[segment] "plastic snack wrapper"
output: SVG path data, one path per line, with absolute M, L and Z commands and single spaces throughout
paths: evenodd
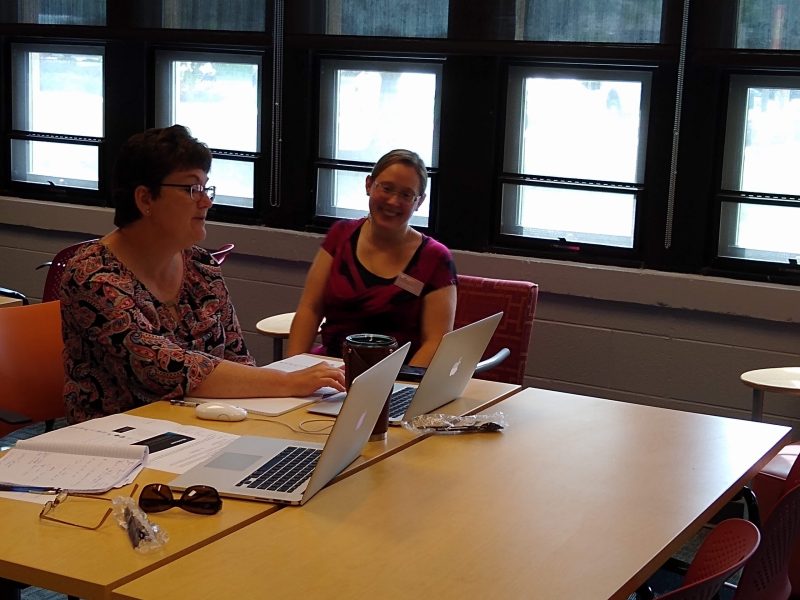
M 499 432 L 508 426 L 503 412 L 497 412 L 490 414 L 481 414 L 462 417 L 442 414 L 430 414 L 420 415 L 407 422 L 403 423 L 404 427 L 415 433 L 446 433 L 451 434 L 473 432 Z
M 112 500 L 114 511 L 114 515 L 120 527 L 126 531 L 133 547 L 137 552 L 146 553 L 160 549 L 169 539 L 167 532 L 157 525 L 151 522 L 145 513 L 138 507 L 133 498 L 127 497 L 117 497 Z

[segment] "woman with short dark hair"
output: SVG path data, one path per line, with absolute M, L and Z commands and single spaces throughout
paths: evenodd
M 120 151 L 113 181 L 116 229 L 106 236 L 81 248 L 66 266 L 60 292 L 65 350 L 65 400 L 68 420 L 73 423 L 126 410 L 156 400 L 180 398 L 185 395 L 220 398 L 308 395 L 324 385 L 343 390 L 343 372 L 323 362 L 304 370 L 287 373 L 257 367 L 247 348 L 219 266 L 209 253 L 196 245 L 206 237 L 205 218 L 215 196 L 215 186 L 207 186 L 212 154 L 181 125 L 160 129 L 151 129 L 130 138 Z

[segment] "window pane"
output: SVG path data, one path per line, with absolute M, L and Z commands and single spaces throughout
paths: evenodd
M 519 186 L 506 184 L 503 188 L 503 202 L 505 207 L 514 206 L 516 214 L 510 222 L 503 222 L 502 233 L 556 240 L 562 238 L 569 241 L 633 248 L 636 198 L 632 193 L 612 193 L 539 186 Z
M 351 61 L 324 61 L 321 68 L 320 131 L 319 157 L 326 160 L 357 161 L 370 166 L 387 152 L 396 148 L 406 148 L 417 152 L 428 167 L 436 167 L 438 160 L 439 91 L 441 84 L 441 68 L 437 65 L 416 65 L 404 63 L 362 63 Z M 363 181 L 368 172 L 366 165 L 362 171 L 320 171 L 317 193 L 317 214 L 343 216 L 339 210 L 359 210 L 353 216 L 366 215 L 367 205 Z M 429 198 L 418 211 L 419 225 L 427 225 Z
M 800 252 L 797 242 L 798 207 L 776 205 L 779 200 L 766 200 L 768 196 L 800 196 L 800 172 L 797 168 L 797 156 L 800 151 L 800 77 L 736 75 L 731 77 L 723 166 L 722 189 L 744 193 L 755 198 L 752 202 L 723 202 L 721 213 L 719 255 L 759 260 L 785 262 Z M 760 195 L 763 199 L 763 205 L 756 200 Z
M 428 166 L 433 166 L 433 142 L 434 124 L 438 114 L 437 88 L 439 84 L 439 74 L 434 72 L 373 70 L 343 68 L 328 64 L 325 68 L 329 73 L 323 73 L 323 84 L 333 87 L 325 95 L 334 105 L 322 107 L 322 126 L 331 132 L 320 141 L 320 155 L 329 158 L 374 162 L 386 152 L 394 148 L 408 148 L 418 153 Z
M 736 47 L 741 48 L 768 49 L 800 49 L 800 3 L 795 1 L 779 0 L 740 0 L 739 5 L 737 38 Z
M 144 23 L 145 26 L 179 29 L 197 29 L 243 31 L 265 31 L 265 0 L 163 0 L 162 15 L 162 23 Z
M 246 208 L 252 208 L 254 195 L 254 162 L 230 160 L 214 158 L 209 176 L 209 185 L 216 185 L 215 205 L 225 205 Z
M 95 54 L 31 51 L 21 46 L 15 48 L 13 61 L 15 66 L 13 86 L 15 97 L 13 116 L 13 125 L 16 130 L 97 137 L 103 136 L 103 56 Z
M 394 37 L 436 37 L 447 38 L 449 0 L 406 0 L 398 2 L 397 0 L 327 0 L 327 14 L 326 33 L 332 35 L 348 35 Z
M 213 148 L 255 153 L 259 148 L 259 63 L 250 58 L 248 62 L 233 62 L 230 58 L 219 55 L 187 58 L 164 54 L 159 57 L 158 64 L 159 78 L 157 86 L 157 116 L 158 126 L 167 126 L 178 123 L 190 128 L 194 136 Z
M 66 25 L 106 25 L 106 0 L 3 0 L 0 10 L 0 16 L 3 22 Z
M 215 53 L 162 52 L 156 55 L 156 126 L 163 127 L 178 124 L 188 127 L 194 136 L 214 150 L 246 154 L 237 160 L 227 160 L 215 157 L 212 165 L 213 177 L 212 185 L 217 187 L 216 204 L 250 208 L 254 207 L 255 171 L 254 161 L 260 149 L 260 57 Z
M 659 43 L 661 28 L 662 0 L 527 0 L 523 8 L 525 28 L 524 39 L 540 41 L 627 43 Z
M 639 162 L 643 83 L 639 81 L 624 81 L 533 76 L 525 78 L 522 101 L 521 165 L 509 164 L 506 170 L 534 175 L 626 182 L 637 182 L 641 179 Z M 513 160 L 514 154 L 507 158 Z
M 97 146 L 60 143 L 19 140 L 12 140 L 11 145 L 12 172 L 11 177 L 16 181 L 92 189 L 98 189 L 98 150 Z
M 638 187 L 643 181 L 650 76 L 647 72 L 517 67 L 510 70 L 504 163 L 506 173 L 515 178 L 541 178 L 548 181 L 542 184 L 505 182 L 503 190 L 503 214 L 502 233 L 547 239 L 556 239 L 629 248 L 633 247 Z
M 747 204 L 743 203 L 725 202 L 722 208 L 722 221 L 724 225 L 721 229 L 719 252 L 721 256 L 785 263 L 790 259 L 795 260 L 800 259 L 800 237 L 796 234 L 800 228 L 800 207 Z
M 742 147 L 732 149 L 726 159 L 732 162 L 741 153 L 740 164 L 730 166 L 731 179 L 725 183 L 729 189 L 762 193 L 800 195 L 800 172 L 797 168 L 797 157 L 800 153 L 800 89 L 755 87 L 748 87 L 746 91 L 746 107 L 744 113 L 744 136 L 738 140 Z M 731 111 L 737 115 L 742 113 L 733 106 Z M 729 128 L 729 134 L 734 136 L 734 131 Z

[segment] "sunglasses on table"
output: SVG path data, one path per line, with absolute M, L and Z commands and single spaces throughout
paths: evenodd
M 209 515 L 217 514 L 222 506 L 222 500 L 215 488 L 203 485 L 190 486 L 184 490 L 179 498 L 175 498 L 169 485 L 156 483 L 146 485 L 139 496 L 138 505 L 146 513 L 162 512 L 174 507 L 178 507 L 194 514 Z

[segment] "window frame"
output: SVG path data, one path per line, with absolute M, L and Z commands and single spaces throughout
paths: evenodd
M 651 109 L 656 68 L 647 64 L 575 62 L 561 63 L 553 61 L 521 61 L 512 59 L 508 63 L 506 78 L 505 114 L 499 126 L 503 128 L 502 164 L 496 185 L 498 208 L 493 238 L 497 247 L 516 253 L 532 253 L 543 256 L 594 261 L 603 257 L 610 262 L 619 264 L 619 260 L 637 260 L 641 258 L 641 236 L 645 226 L 642 222 L 649 187 L 648 160 L 650 149 L 648 142 L 653 128 L 654 113 Z M 640 106 L 640 142 L 637 150 L 636 181 L 629 182 L 525 173 L 520 167 L 522 148 L 521 144 L 524 85 L 526 78 L 539 74 L 551 74 L 556 78 L 601 79 L 635 81 L 642 82 Z M 510 232 L 506 223 L 515 222 L 522 190 L 526 186 L 547 187 L 634 195 L 635 208 L 631 247 L 562 238 L 525 236 L 521 230 Z M 516 186 L 517 202 L 506 202 L 505 191 L 510 186 Z M 510 170 L 509 161 L 518 165 L 516 170 Z M 514 121 L 520 124 L 516 127 L 511 126 Z
M 213 159 L 248 163 L 253 165 L 253 191 L 252 206 L 241 206 L 215 202 L 209 212 L 212 218 L 253 219 L 263 208 L 264 194 L 258 180 L 265 168 L 263 163 L 268 159 L 264 152 L 264 115 L 262 109 L 265 105 L 264 99 L 264 65 L 266 58 L 263 52 L 225 51 L 203 47 L 179 47 L 159 45 L 153 48 L 153 85 L 152 114 L 155 127 L 169 126 L 173 122 L 171 112 L 174 108 L 174 90 L 171 85 L 171 64 L 177 61 L 206 62 L 224 62 L 240 64 L 256 64 L 258 68 L 257 92 L 256 143 L 255 151 L 213 147 L 209 146 Z
M 106 139 L 107 104 L 106 89 L 106 47 L 102 44 L 83 41 L 73 43 L 60 40 L 45 43 L 40 40 L 14 39 L 9 42 L 8 58 L 9 62 L 9 111 L 7 118 L 10 125 L 6 149 L 9 184 L 23 190 L 57 190 L 60 195 L 68 195 L 96 197 L 102 188 L 102 147 Z M 32 106 L 28 73 L 31 53 L 70 54 L 80 54 L 100 56 L 102 60 L 103 113 L 101 117 L 102 129 L 100 136 L 88 135 L 77 133 L 58 133 L 50 131 L 37 131 L 30 128 L 16 128 L 20 121 L 30 122 Z M 47 177 L 33 174 L 28 158 L 30 149 L 16 153 L 12 147 L 20 144 L 46 143 L 91 147 L 97 150 L 97 181 L 74 178 L 61 178 L 68 184 L 56 184 Z M 14 171 L 25 172 L 27 179 L 13 179 Z M 15 93 L 15 85 L 22 88 L 22 93 Z
M 313 187 L 312 224 L 325 228 L 340 218 L 359 218 L 366 213 L 354 209 L 338 208 L 333 205 L 332 191 L 337 170 L 363 173 L 364 177 L 370 174 L 375 161 L 347 160 L 333 156 L 336 132 L 334 114 L 336 103 L 336 74 L 338 70 L 367 70 L 399 72 L 423 72 L 433 74 L 436 78 L 431 155 L 431 164 L 426 164 L 429 179 L 426 200 L 429 210 L 426 224 L 420 217 L 412 217 L 411 225 L 428 233 L 436 228 L 437 181 L 441 131 L 443 62 L 441 58 L 431 56 L 421 57 L 411 57 L 400 55 L 373 56 L 348 54 L 322 53 L 315 64 L 318 77 L 317 133 L 313 165 Z M 322 204 L 331 214 L 320 212 L 320 196 L 322 196 Z M 330 124 L 325 126 L 326 119 Z M 327 150 L 327 156 L 322 153 Z

